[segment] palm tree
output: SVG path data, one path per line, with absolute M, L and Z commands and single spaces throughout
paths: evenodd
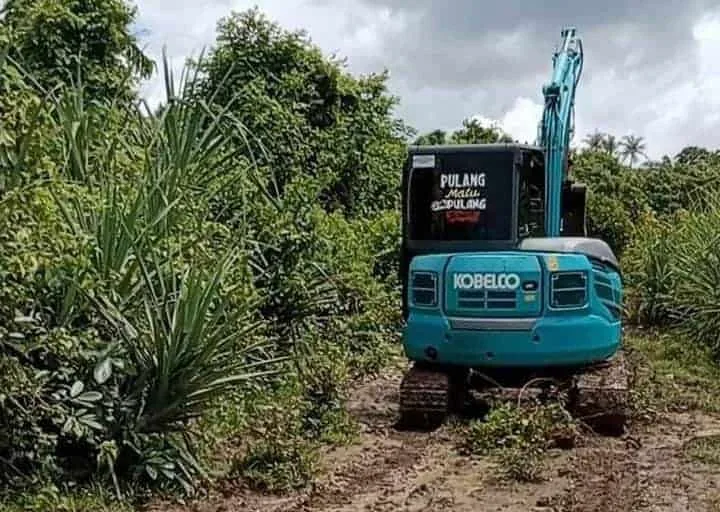
M 646 146 L 643 137 L 637 136 L 631 134 L 623 137 L 620 143 L 620 154 L 622 158 L 628 162 L 631 168 L 638 161 L 640 156 L 648 158 L 645 152 Z
M 608 134 L 606 134 L 603 139 L 602 144 L 602 149 L 611 156 L 616 156 L 619 148 L 619 145 L 615 136 Z
M 605 135 L 597 130 L 593 133 L 589 134 L 585 137 L 584 141 L 587 146 L 589 150 L 599 150 L 603 147 L 603 143 Z

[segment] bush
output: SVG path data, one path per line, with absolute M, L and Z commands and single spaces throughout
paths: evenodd
M 661 326 L 671 323 L 673 280 L 672 273 L 674 259 L 679 251 L 676 224 L 671 220 L 662 219 L 652 212 L 646 212 L 633 229 L 633 241 L 622 256 L 623 274 L 626 288 L 625 313 L 629 321 L 636 324 Z
M 720 358 L 720 323 L 717 312 L 720 301 L 720 274 L 716 271 L 720 264 L 720 203 L 709 191 L 690 211 L 677 211 L 672 217 L 661 218 L 652 214 L 645 215 L 634 231 L 634 240 L 624 256 L 623 263 L 628 289 L 628 316 L 631 321 L 648 325 L 671 325 L 679 328 L 688 339 L 707 346 Z
M 720 320 L 717 313 L 720 302 L 720 244 L 720 202 L 712 197 L 707 202 L 684 215 L 675 226 L 677 246 L 672 263 L 673 280 L 674 284 L 672 294 L 667 303 L 680 327 L 691 339 L 707 344 L 720 358 Z
M 209 408 L 215 397 L 271 368 L 274 356 L 270 342 L 260 337 L 262 323 L 242 295 L 248 288 L 233 278 L 246 276 L 247 254 L 227 259 L 224 254 L 238 252 L 229 244 L 212 251 L 212 237 L 197 243 L 197 235 L 177 228 L 206 208 L 198 184 L 212 191 L 213 174 L 198 174 L 198 165 L 224 159 L 222 143 L 205 146 L 193 131 L 197 125 L 210 125 L 203 132 L 209 139 L 221 135 L 218 122 L 199 104 L 180 104 L 167 107 L 163 117 L 138 121 L 154 143 L 136 154 L 131 167 L 143 173 L 113 174 L 113 163 L 129 155 L 99 153 L 73 136 L 62 139 L 62 154 L 75 156 L 55 163 L 61 173 L 49 182 L 8 190 L 1 200 L 14 213 L 4 217 L 0 250 L 3 286 L 0 292 L 0 343 L 3 365 L 23 387 L 5 386 L 0 434 L 0 463 L 5 485 L 22 486 L 51 481 L 87 482 L 92 477 L 108 478 L 120 494 L 120 480 L 157 485 L 181 485 L 188 491 L 204 472 L 192 453 L 192 422 Z M 58 125 L 84 126 L 82 109 L 64 109 L 64 97 L 82 105 L 83 88 L 64 90 L 56 102 L 46 104 Z M 198 248 L 211 249 L 215 265 L 205 272 L 194 253 Z M 111 105 L 95 104 L 94 116 L 114 116 Z M 183 132 L 170 143 L 162 135 Z M 206 235 L 213 237 L 218 230 L 208 229 Z
M 293 488 L 312 479 L 315 456 L 322 444 L 347 442 L 357 432 L 344 406 L 350 380 L 381 368 L 398 333 L 396 257 L 399 220 L 395 212 L 399 167 L 404 154 L 402 128 L 390 114 L 394 99 L 386 94 L 384 76 L 355 79 L 298 37 L 288 35 L 252 14 L 228 19 L 222 33 L 272 34 L 267 43 L 228 48 L 222 38 L 210 61 L 195 63 L 204 75 L 185 74 L 176 89 L 165 61 L 167 100 L 155 113 L 112 98 L 124 85 L 114 82 L 101 89 L 103 66 L 94 59 L 79 62 L 79 81 L 69 85 L 51 69 L 38 82 L 60 86 L 49 95 L 17 67 L 0 59 L 5 74 L 2 89 L 18 99 L 0 114 L 0 202 L 10 214 L 0 219 L 0 385 L 0 472 L 3 486 L 8 489 L 97 482 L 121 494 L 147 487 L 190 491 L 206 476 L 209 433 L 252 440 L 236 461 L 237 474 L 267 488 Z M 240 51 L 251 57 L 226 77 L 227 54 Z M 253 436 L 266 419 L 276 422 L 266 436 Z M 114 0 L 66 6 L 93 10 Z M 78 13 L 59 9 L 57 23 Z M 46 15 L 39 4 L 32 9 L 37 22 Z M 13 40 L 0 27 L 0 47 Z M 135 48 L 118 27 L 125 50 Z
M 633 223 L 622 203 L 618 200 L 591 192 L 588 196 L 588 236 L 603 239 L 611 248 L 617 257 L 621 257 L 632 235 Z
M 251 406 L 253 417 L 250 427 L 245 430 L 242 450 L 234 455 L 229 474 L 230 478 L 239 478 L 255 489 L 274 492 L 287 491 L 306 487 L 313 479 L 317 467 L 320 445 L 317 439 L 309 438 L 303 430 L 303 426 L 308 420 L 309 405 L 300 391 L 301 383 L 290 375 L 290 382 L 283 382 L 281 386 L 269 396 L 270 400 L 257 400 Z

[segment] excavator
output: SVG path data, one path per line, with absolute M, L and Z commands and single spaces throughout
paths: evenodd
M 622 348 L 622 278 L 619 262 L 607 242 L 586 236 L 586 187 L 569 176 L 569 147 L 574 129 L 574 101 L 583 66 L 583 44 L 574 26 L 561 30 L 562 44 L 553 52 L 551 81 L 543 86 L 544 108 L 535 144 L 503 143 L 459 145 L 410 145 L 402 179 L 402 239 L 400 251 L 400 270 L 403 293 L 403 347 L 410 364 L 400 383 L 400 422 L 410 426 L 441 425 L 447 415 L 463 407 L 471 394 L 499 390 L 524 390 L 532 380 L 542 396 L 549 388 L 562 390 L 567 409 L 593 428 L 622 433 L 627 421 L 628 393 L 628 371 Z

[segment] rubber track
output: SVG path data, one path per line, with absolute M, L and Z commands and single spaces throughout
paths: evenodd
M 615 357 L 603 365 L 589 369 L 575 377 L 574 388 L 573 415 L 595 429 L 620 434 L 624 431 L 629 413 L 629 370 L 624 355 L 621 350 Z
M 443 371 L 414 366 L 404 375 L 400 388 L 400 409 L 401 423 L 407 428 L 426 428 L 438 425 L 443 421 L 448 412 L 449 406 L 450 382 L 448 374 Z

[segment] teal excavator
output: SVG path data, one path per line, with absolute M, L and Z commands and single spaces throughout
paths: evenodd
M 610 247 L 602 240 L 586 236 L 586 188 L 568 176 L 569 145 L 573 131 L 575 95 L 583 67 L 582 43 L 573 27 L 562 30 L 562 43 L 553 55 L 552 80 L 543 87 L 544 107 L 536 144 L 494 144 L 411 146 L 403 173 L 401 279 L 403 284 L 404 350 L 412 364 L 400 383 L 400 421 L 413 425 L 442 422 L 445 415 L 464 404 L 471 391 L 523 389 L 528 381 L 553 383 L 554 389 L 564 389 L 568 408 L 592 425 L 623 431 L 626 419 L 628 380 L 622 349 L 622 281 L 619 263 Z

